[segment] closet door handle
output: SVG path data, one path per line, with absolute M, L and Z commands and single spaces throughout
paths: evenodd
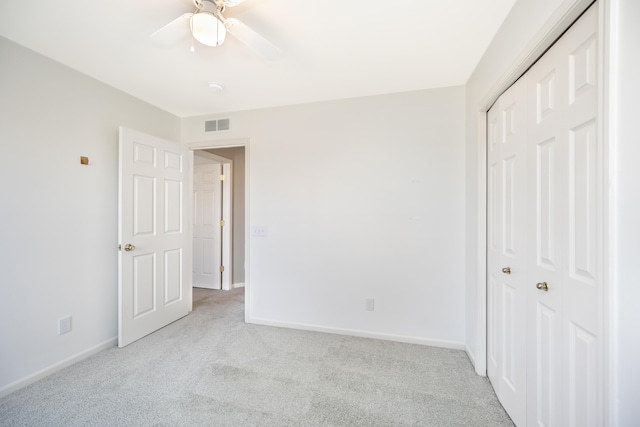
M 542 283 L 537 283 L 536 286 L 537 289 L 542 290 L 546 292 L 549 290 L 549 286 L 548 286 L 547 282 L 540 282 Z
M 511 270 L 510 267 L 504 267 L 506 268 L 502 268 L 502 272 L 505 274 L 511 274 Z

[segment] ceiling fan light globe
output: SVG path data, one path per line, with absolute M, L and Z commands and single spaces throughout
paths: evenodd
M 194 38 L 202 44 L 213 47 L 221 45 L 224 42 L 226 34 L 226 29 L 223 23 L 212 14 L 207 12 L 200 12 L 193 15 L 190 20 L 191 31 Z

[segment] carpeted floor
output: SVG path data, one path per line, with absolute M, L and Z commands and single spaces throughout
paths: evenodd
M 188 316 L 123 349 L 109 349 L 5 397 L 0 400 L 0 426 L 392 426 L 513 426 L 512 422 L 499 403 L 487 379 L 476 375 L 465 353 L 461 351 L 320 333 L 244 324 L 243 288 L 227 292 L 194 289 L 194 311 Z

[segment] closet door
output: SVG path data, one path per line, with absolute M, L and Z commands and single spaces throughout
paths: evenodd
M 527 397 L 528 425 L 547 426 L 584 426 L 597 425 L 600 418 L 597 390 L 601 390 L 598 357 L 601 318 L 598 304 L 602 273 L 598 262 L 603 241 L 601 235 L 602 218 L 601 181 L 601 143 L 597 137 L 597 7 L 592 7 L 526 74 L 529 116 L 527 124 L 528 193 L 527 212 L 531 213 L 533 221 L 528 226 L 527 336 L 528 344 L 527 378 L 528 386 Z
M 526 328 L 526 254 L 525 234 L 526 226 L 526 158 L 526 86 L 524 81 L 518 81 L 499 99 L 488 114 L 488 288 L 488 374 L 496 392 L 506 410 L 517 425 L 523 425 L 526 418 L 526 338 L 524 332 Z
M 598 19 L 597 7 L 591 7 L 524 76 L 499 98 L 488 114 L 488 359 L 488 375 L 502 404 L 518 426 L 594 426 L 603 424 L 602 401 L 602 314 L 604 190 L 602 141 L 598 139 L 597 76 Z

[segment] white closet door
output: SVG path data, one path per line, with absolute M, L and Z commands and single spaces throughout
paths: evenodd
M 526 86 L 524 81 L 518 81 L 503 95 L 490 111 L 488 117 L 488 209 L 488 249 L 489 253 L 488 274 L 489 325 L 488 332 L 488 374 L 504 407 L 516 424 L 522 425 L 526 418 L 526 338 L 523 332 L 526 328 L 526 270 L 525 238 L 526 222 L 526 160 L 525 156 L 526 132 Z
M 527 73 L 527 89 L 529 100 L 528 140 L 529 182 L 528 212 L 534 214 L 527 240 L 529 245 L 528 320 L 528 424 L 543 426 L 584 426 L 597 425 L 600 418 L 597 391 L 601 389 L 598 368 L 599 325 L 598 294 L 602 276 L 598 263 L 602 246 L 601 229 L 602 219 L 600 194 L 601 170 L 601 145 L 597 137 L 597 7 L 592 7 Z
M 526 74 L 499 98 L 488 114 L 488 266 L 488 375 L 502 404 L 518 426 L 594 426 L 603 424 L 602 397 L 602 319 L 601 302 L 604 201 L 603 196 L 603 143 L 598 139 L 597 34 L 598 22 L 597 7 L 591 7 Z M 503 273 L 503 268 L 510 268 L 509 274 Z

